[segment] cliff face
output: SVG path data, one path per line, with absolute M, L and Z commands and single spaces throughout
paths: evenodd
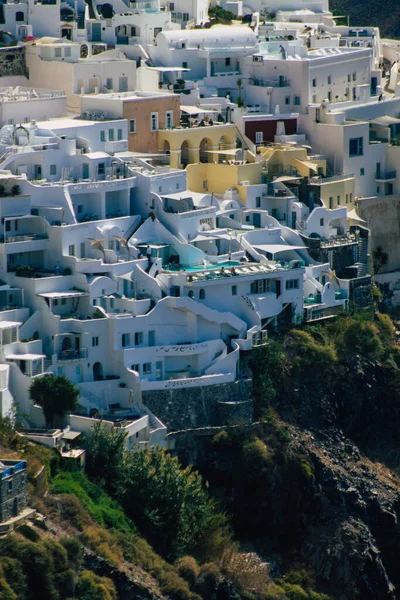
M 318 435 L 295 428 L 291 433 L 293 448 L 297 451 L 302 451 L 313 465 L 315 478 L 314 517 L 307 528 L 299 551 L 312 567 L 331 595 L 339 600 L 354 598 L 396 598 L 395 588 L 400 591 L 400 575 L 396 558 L 400 549 L 400 531 L 398 521 L 400 483 L 397 477 L 386 468 L 363 457 L 356 446 L 338 430 L 332 429 Z
M 331 0 L 330 4 L 330 8 L 335 14 L 342 15 L 350 15 L 350 26 L 375 26 L 380 28 L 381 37 L 400 37 L 400 7 L 397 0 L 383 0 L 378 3 L 367 0 Z

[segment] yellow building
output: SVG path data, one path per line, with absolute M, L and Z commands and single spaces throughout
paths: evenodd
M 327 162 L 325 158 L 319 155 L 308 155 L 305 147 L 275 146 L 273 147 L 262 147 L 258 149 L 265 159 L 264 174 L 271 179 L 281 176 L 290 176 L 308 179 L 306 185 L 300 186 L 299 197 L 305 204 L 317 204 L 320 199 L 326 208 L 333 209 L 339 206 L 354 206 L 354 198 L 355 180 L 352 174 L 335 175 L 327 176 Z
M 158 131 L 159 153 L 168 153 L 170 156 L 170 164 L 171 168 L 185 168 L 188 164 L 212 162 L 218 162 L 219 158 L 219 152 L 227 149 L 227 151 L 236 149 L 236 126 L 232 124 L 215 124 L 211 126 L 184 128 L 163 129 Z
M 247 196 L 247 187 L 251 185 L 256 185 L 261 183 L 262 167 L 262 162 L 252 163 L 248 163 L 240 161 L 232 160 L 230 164 L 207 163 L 188 165 L 187 170 L 187 188 L 195 192 L 202 192 L 206 191 L 223 195 L 228 188 L 237 188 L 240 199 L 245 205 Z

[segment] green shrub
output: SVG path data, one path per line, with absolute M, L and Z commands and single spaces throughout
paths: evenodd
M 31 527 L 25 524 L 21 524 L 16 530 L 16 532 L 21 534 L 22 535 L 27 539 L 34 542 L 38 541 L 40 539 L 40 535 Z
M 192 588 L 195 584 L 200 572 L 200 569 L 196 561 L 193 557 L 189 556 L 184 556 L 179 559 L 175 564 L 176 567 L 179 574 L 190 586 Z
M 118 600 L 117 592 L 111 579 L 99 576 L 90 571 L 85 570 L 80 575 L 76 591 L 76 598 L 79 600 Z

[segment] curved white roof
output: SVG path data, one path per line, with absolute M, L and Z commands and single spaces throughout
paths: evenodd
M 220 46 L 224 43 L 235 46 L 250 45 L 256 46 L 257 42 L 257 38 L 253 31 L 248 26 L 215 26 L 209 29 L 175 30 L 160 32 L 159 36 L 163 36 L 169 43 L 173 42 L 186 41 L 193 45 Z

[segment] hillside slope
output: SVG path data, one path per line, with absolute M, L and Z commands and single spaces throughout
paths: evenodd
M 400 3 L 396 0 L 382 0 L 378 3 L 371 0 L 331 0 L 330 4 L 330 8 L 335 14 L 342 15 L 350 15 L 350 26 L 375 26 L 380 27 L 381 37 L 400 37 Z

